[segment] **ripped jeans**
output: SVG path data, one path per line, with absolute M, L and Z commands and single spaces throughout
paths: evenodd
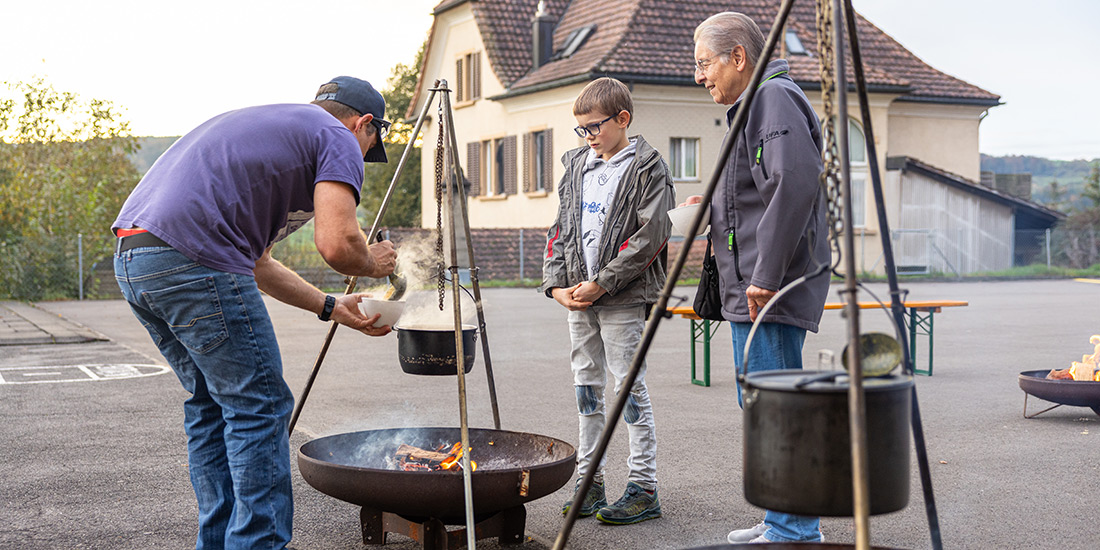
M 631 306 L 592 306 L 583 311 L 569 311 L 568 318 L 572 348 L 571 359 L 579 416 L 578 474 L 584 476 L 592 466 L 592 459 L 606 422 L 604 397 L 607 371 L 614 377 L 616 396 L 628 372 L 636 349 L 642 337 L 645 321 L 645 305 Z M 652 408 L 644 378 L 646 367 L 644 361 L 623 412 L 629 438 L 628 479 L 647 490 L 656 490 L 656 442 Z M 604 462 L 602 459 L 596 471 L 596 481 L 602 481 Z

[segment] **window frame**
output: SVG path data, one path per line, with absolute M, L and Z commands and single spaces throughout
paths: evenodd
M 472 104 L 481 98 L 481 51 L 474 50 L 461 53 L 456 57 L 456 78 L 454 84 L 456 106 L 466 106 Z
M 669 138 L 669 167 L 672 174 L 673 181 L 680 182 L 696 182 L 700 181 L 699 160 L 701 149 L 701 139 L 698 137 L 682 137 L 674 136 Z M 684 145 L 689 143 L 693 144 L 693 161 L 694 175 L 689 175 L 685 174 L 685 156 L 684 152 L 688 149 Z
M 848 129 L 849 176 L 852 193 L 852 222 L 853 228 L 866 228 L 866 197 L 867 183 L 870 179 L 868 152 L 866 148 L 866 136 L 856 119 L 850 117 Z M 855 160 L 856 153 L 852 143 L 852 136 L 858 133 L 864 145 L 862 149 L 862 160 Z
M 536 192 L 546 192 L 548 188 L 548 183 L 545 176 L 545 156 L 544 152 L 548 145 L 547 134 L 545 130 L 532 132 L 531 137 L 532 160 L 530 169 L 531 175 L 531 191 Z

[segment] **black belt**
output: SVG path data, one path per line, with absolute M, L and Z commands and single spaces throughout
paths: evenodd
M 118 248 L 118 252 L 121 252 L 140 247 L 169 247 L 171 246 L 151 233 L 145 232 L 136 234 L 119 238 Z

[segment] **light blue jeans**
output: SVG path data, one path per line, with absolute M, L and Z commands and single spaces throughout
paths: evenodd
M 196 549 L 283 549 L 291 539 L 293 511 L 289 454 L 288 427 L 294 399 L 282 376 L 281 359 L 271 321 L 253 277 L 222 272 L 202 266 L 170 248 L 149 246 L 115 254 L 116 279 L 135 316 L 141 321 L 191 397 L 184 402 L 190 476 L 200 510 Z
M 803 369 L 802 352 L 807 330 L 789 325 L 776 323 L 762 323 L 754 335 L 749 352 L 748 372 L 755 372 L 782 369 Z M 765 523 L 770 528 L 765 532 L 764 537 L 774 542 L 805 541 L 820 541 L 820 518 L 783 513 L 768 510 L 765 516 Z M 734 361 L 738 373 L 744 372 L 744 362 L 745 346 L 752 324 L 731 322 Z M 742 406 L 741 387 L 737 383 L 738 403 Z
M 568 318 L 572 348 L 571 359 L 579 416 L 578 473 L 583 477 L 592 466 L 592 459 L 606 423 L 604 398 L 607 371 L 614 377 L 616 396 L 621 389 L 644 330 L 645 318 L 645 305 L 632 306 L 592 306 L 583 311 L 569 311 Z M 623 419 L 627 425 L 629 444 L 628 479 L 646 490 L 656 490 L 656 442 L 652 408 L 644 377 L 646 366 L 644 361 L 623 411 Z M 604 464 L 602 460 L 597 467 L 596 480 L 602 481 Z

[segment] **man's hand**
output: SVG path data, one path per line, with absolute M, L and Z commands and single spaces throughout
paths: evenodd
M 358 305 L 362 298 L 372 296 L 366 293 L 358 293 L 337 297 L 335 306 L 331 315 L 331 320 L 359 331 L 370 336 L 383 336 L 391 332 L 391 326 L 385 325 L 376 327 L 375 323 L 380 319 L 380 314 L 368 317 L 362 313 Z
M 580 302 L 586 302 L 590 304 L 594 302 L 607 292 L 605 289 L 595 282 L 588 281 L 578 284 L 573 292 L 573 299 Z
M 386 277 L 395 271 L 397 255 L 393 243 L 386 240 L 369 245 L 368 249 L 369 255 L 369 260 L 371 272 L 368 276 L 374 278 L 379 278 Z
M 750 284 L 746 291 L 746 295 L 750 317 L 751 321 L 755 322 L 760 311 L 776 293 L 776 291 L 767 290 Z
M 571 311 L 581 311 L 587 309 L 591 304 L 591 302 L 577 300 L 575 296 L 575 291 L 584 283 L 580 283 L 570 288 L 556 287 L 550 291 L 555 300 L 567 309 Z

